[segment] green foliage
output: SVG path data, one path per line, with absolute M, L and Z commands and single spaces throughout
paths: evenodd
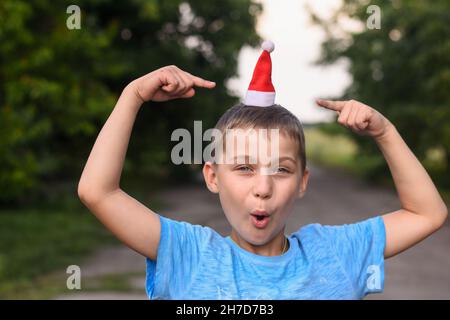
M 349 61 L 349 72 L 354 80 L 340 99 L 354 99 L 362 101 L 374 107 L 392 121 L 413 151 L 426 166 L 440 186 L 450 187 L 449 163 L 450 145 L 450 38 L 450 2 L 443 0 L 434 1 L 432 5 L 419 0 L 403 1 L 379 1 L 345 0 L 334 16 L 326 22 L 313 14 L 312 18 L 326 31 L 327 37 L 322 46 L 322 56 L 318 63 L 323 64 L 330 64 L 342 59 Z M 366 138 L 353 135 L 363 156 L 381 157 L 376 145 Z M 370 14 L 366 12 L 369 5 L 378 5 L 381 10 L 381 29 L 370 30 L 365 25 Z M 360 31 L 342 30 L 342 20 L 346 17 L 358 22 L 361 27 Z M 380 171 L 387 175 L 386 164 L 379 160 Z
M 173 170 L 170 163 L 170 134 L 174 128 L 191 126 L 194 119 L 202 119 L 205 126 L 212 126 L 224 109 L 235 103 L 236 98 L 229 95 L 225 87 L 226 80 L 236 75 L 238 51 L 245 45 L 257 46 L 259 38 L 254 30 L 256 17 L 262 9 L 250 0 L 224 0 L 218 4 L 210 1 L 140 0 L 122 2 L 109 0 L 85 1 L 48 1 L 2 0 L 0 7 L 0 203 L 22 203 L 39 199 L 51 186 L 52 181 L 77 180 L 97 134 L 113 107 L 123 87 L 132 79 L 165 65 L 174 64 L 192 73 L 216 81 L 218 85 L 214 91 L 198 90 L 194 99 L 173 101 L 158 105 L 150 103 L 142 109 L 135 127 L 127 159 L 126 171 L 133 174 L 165 176 Z M 81 9 L 81 30 L 69 30 L 66 26 L 66 7 L 76 3 Z

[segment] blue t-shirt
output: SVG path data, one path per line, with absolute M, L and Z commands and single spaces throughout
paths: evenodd
M 385 227 L 381 215 L 358 223 L 333 226 L 311 224 L 304 226 L 288 237 L 290 245 L 288 252 L 278 256 L 261 256 L 242 249 L 229 237 L 223 237 L 211 228 L 173 220 L 159 215 L 161 223 L 161 234 L 156 261 L 146 258 L 146 290 L 150 299 L 207 299 L 211 300 L 240 299 L 261 299 L 265 300 L 278 299 L 286 300 L 295 299 L 361 299 L 369 293 L 382 292 L 384 287 L 384 269 Z

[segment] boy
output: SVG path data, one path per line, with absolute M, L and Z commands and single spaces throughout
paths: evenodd
M 123 91 L 115 107 L 98 136 L 84 169 L 78 188 L 79 197 L 104 225 L 128 246 L 146 257 L 147 267 L 146 291 L 150 299 L 360 299 L 369 293 L 382 292 L 384 284 L 384 259 L 394 256 L 419 242 L 439 229 L 447 219 L 447 208 L 427 173 L 405 143 L 391 122 L 374 109 L 357 101 L 337 101 L 317 100 L 319 106 L 336 111 L 339 115 L 338 122 L 359 134 L 372 137 L 380 148 L 390 168 L 402 207 L 396 211 L 353 224 L 338 226 L 307 225 L 286 238 L 284 231 L 286 220 L 292 212 L 293 202 L 305 194 L 310 171 L 306 168 L 305 145 L 302 127 L 298 119 L 283 107 L 274 104 L 275 92 L 270 81 L 271 65 L 269 53 L 274 47 L 266 44 L 256 69 L 244 103 L 229 109 L 215 127 L 226 135 L 227 129 L 243 129 L 238 135 L 249 136 L 249 130 L 279 129 L 275 159 L 277 166 L 267 169 L 267 165 L 247 152 L 251 146 L 247 139 L 243 153 L 238 153 L 239 161 L 220 163 L 205 161 L 203 172 L 208 190 L 218 194 L 224 213 L 232 228 L 232 234 L 225 238 L 210 228 L 172 220 L 158 215 L 121 190 L 119 182 L 127 147 L 135 118 L 144 101 L 162 101 L 195 96 L 194 86 L 213 90 L 215 83 L 192 75 L 174 66 L 161 68 L 131 82 Z M 269 146 L 275 142 L 261 135 Z M 226 153 L 231 148 L 224 143 Z

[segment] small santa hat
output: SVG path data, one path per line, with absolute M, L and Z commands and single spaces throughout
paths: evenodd
M 244 104 L 248 105 L 264 107 L 273 106 L 275 99 L 275 90 L 271 80 L 272 64 L 270 54 L 274 49 L 274 42 L 266 40 L 262 44 L 263 51 L 260 56 L 255 67 L 251 81 L 244 100 Z

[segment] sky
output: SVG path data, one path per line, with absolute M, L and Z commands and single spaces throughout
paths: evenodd
M 326 67 L 314 65 L 314 61 L 320 56 L 320 45 L 324 38 L 324 34 L 319 27 L 312 25 L 305 7 L 306 2 L 317 13 L 321 16 L 329 16 L 333 10 L 339 6 L 341 0 L 322 0 L 318 1 L 296 0 L 285 0 L 281 1 L 267 0 L 258 0 L 263 6 L 263 12 L 257 23 L 257 31 L 263 40 L 272 40 L 275 45 L 275 50 L 271 53 L 272 63 L 272 79 L 276 92 L 275 102 L 284 106 L 292 112 L 304 123 L 312 123 L 332 120 L 334 111 L 325 110 L 315 105 L 314 100 L 321 97 L 339 96 L 350 83 L 350 78 L 346 70 L 345 62 Z M 250 82 L 254 67 L 262 49 L 245 47 L 241 51 L 239 57 L 238 77 L 231 80 L 228 84 L 230 90 L 243 98 Z

